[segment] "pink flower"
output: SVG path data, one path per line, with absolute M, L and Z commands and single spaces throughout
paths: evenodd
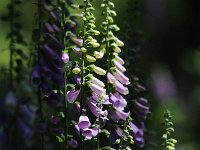
M 113 62 L 115 66 L 119 71 L 124 72 L 126 71 L 126 68 L 117 61 L 115 59 Z
M 89 86 L 93 92 L 97 94 L 98 95 L 106 94 L 105 93 L 106 91 L 107 90 L 95 84 L 91 83 L 90 82 Z
M 130 84 L 129 79 L 128 77 L 127 77 L 121 72 L 117 69 L 116 68 L 114 72 L 113 70 L 113 74 L 115 78 L 123 84 L 127 85 Z

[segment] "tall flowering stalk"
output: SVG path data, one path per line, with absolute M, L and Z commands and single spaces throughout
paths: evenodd
M 175 145 L 177 142 L 177 140 L 173 138 L 170 138 L 172 132 L 174 132 L 173 123 L 171 120 L 172 119 L 171 112 L 168 110 L 167 109 L 164 113 L 164 118 L 165 118 L 162 124 L 165 127 L 165 131 L 163 135 L 162 134 L 163 144 L 164 150 L 175 150 Z
M 37 86 L 39 90 L 38 93 L 38 97 L 40 122 L 37 130 L 41 133 L 41 148 L 44 149 L 44 135 L 46 131 L 46 124 L 44 121 L 42 110 L 43 102 L 46 102 L 50 106 L 56 111 L 60 110 L 62 106 L 62 99 L 60 89 L 64 87 L 64 83 L 65 83 L 63 75 L 63 70 L 64 62 L 62 59 L 62 51 L 64 47 L 62 43 L 59 38 L 61 33 L 61 29 L 60 27 L 61 23 L 61 19 L 59 15 L 59 12 L 55 5 L 48 0 L 44 1 L 38 0 L 38 27 L 37 32 L 38 34 L 36 38 L 39 40 L 37 40 L 38 48 L 37 46 L 38 54 L 38 59 L 37 63 L 34 67 L 32 73 L 32 79 L 33 83 Z M 55 134 L 61 134 L 56 132 L 56 128 L 52 128 L 52 132 Z M 41 20 L 41 17 L 46 18 L 43 20 Z
M 78 66 L 73 69 L 72 72 L 79 74 L 79 71 L 81 76 L 80 91 L 80 116 L 78 122 L 75 126 L 80 135 L 80 145 L 81 143 L 80 149 L 83 149 L 83 140 L 90 140 L 94 138 L 100 131 L 101 122 L 100 119 L 104 121 L 107 117 L 107 111 L 102 111 L 102 104 L 105 103 L 106 91 L 104 88 L 105 86 L 103 82 L 99 80 L 96 76 L 103 76 L 107 73 L 106 72 L 105 70 L 95 65 L 95 62 L 103 57 L 103 53 L 102 53 L 96 49 L 101 45 L 92 37 L 100 34 L 100 32 L 95 29 L 96 25 L 95 24 L 95 20 L 96 20 L 92 12 L 94 9 L 92 5 L 92 1 L 86 0 L 83 2 L 85 3 L 83 15 L 84 27 L 82 37 L 81 49 L 80 68 L 80 70 Z M 96 119 L 94 124 L 91 124 L 90 120 L 87 116 L 87 110 L 84 110 L 88 107 L 89 108 L 91 113 L 93 114 Z M 99 145 L 97 145 L 97 149 L 99 149 Z M 97 143 L 99 144 L 99 140 Z
M 108 82 L 107 87 L 107 93 L 109 96 L 109 100 L 112 104 L 109 110 L 110 114 L 110 118 L 115 122 L 116 130 L 115 132 L 111 131 L 111 144 L 115 144 L 119 145 L 119 149 L 124 149 L 126 146 L 126 150 L 131 148 L 126 144 L 128 143 L 132 144 L 134 143 L 133 139 L 137 141 L 138 140 L 142 140 L 143 132 L 140 128 L 136 125 L 134 115 L 133 117 L 132 111 L 127 113 L 125 110 L 134 109 L 130 107 L 126 108 L 126 107 L 130 102 L 125 100 L 122 95 L 126 96 L 130 92 L 126 86 L 130 84 L 129 79 L 124 73 L 127 70 L 124 66 L 124 60 L 118 55 L 122 52 L 121 48 L 125 44 L 116 36 L 112 33 L 121 29 L 114 23 L 114 19 L 113 17 L 117 15 L 113 8 L 115 7 L 113 2 L 110 0 L 103 0 L 103 2 L 100 6 L 104 8 L 103 14 L 105 15 L 106 19 L 102 24 L 104 38 L 102 42 L 102 49 L 106 50 L 107 58 L 107 78 Z M 138 107 L 139 111 L 142 111 L 143 105 L 147 108 L 144 112 L 148 112 L 148 108 L 143 102 L 140 104 L 138 103 Z M 124 122 L 119 124 L 120 121 L 124 121 Z M 134 118 L 134 123 L 133 121 Z

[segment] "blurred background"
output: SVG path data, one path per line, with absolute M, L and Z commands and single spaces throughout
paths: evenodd
M 131 46 L 137 49 L 137 60 L 136 64 L 137 74 L 140 78 L 141 82 L 147 87 L 147 97 L 150 103 L 151 113 L 147 122 L 147 135 L 146 133 L 147 143 L 145 149 L 150 150 L 161 149 L 159 145 L 161 142 L 160 138 L 162 134 L 162 128 L 161 124 L 163 117 L 163 113 L 166 108 L 172 112 L 173 117 L 173 121 L 175 125 L 175 134 L 172 136 L 178 140 L 177 150 L 198 150 L 200 139 L 200 130 L 199 126 L 200 118 L 200 0 L 116 0 L 117 14 L 116 23 L 121 27 L 121 31 L 118 35 L 125 39 L 128 33 L 133 34 L 132 38 L 124 43 L 136 43 L 136 45 L 132 44 Z M 32 0 L 26 0 L 20 8 L 23 13 L 20 21 L 23 26 L 23 31 L 29 46 L 27 47 L 30 51 L 34 48 L 31 39 L 32 30 L 35 24 L 36 5 L 34 5 Z M 8 42 L 6 38 L 9 28 L 8 24 L 0 21 L 0 67 L 5 68 L 8 66 L 9 62 Z M 7 9 L 8 0 L 0 0 L 0 15 L 6 13 Z M 99 5 L 100 2 L 96 0 L 96 8 L 97 24 L 100 24 L 101 20 L 101 11 Z M 132 32 L 127 32 L 127 23 L 129 28 Z M 0 85 L 1 89 L 4 85 Z

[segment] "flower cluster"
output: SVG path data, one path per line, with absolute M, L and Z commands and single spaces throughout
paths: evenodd
M 91 138 L 96 136 L 99 132 L 100 126 L 100 120 L 104 120 L 103 121 L 107 120 L 107 116 L 108 114 L 107 110 L 103 110 L 103 105 L 105 105 L 109 104 L 108 101 L 106 94 L 105 84 L 95 76 L 103 76 L 107 73 L 106 72 L 105 70 L 95 65 L 95 64 L 99 59 L 103 58 L 104 52 L 100 50 L 95 50 L 101 45 L 97 42 L 98 41 L 92 37 L 100 34 L 101 33 L 94 28 L 96 28 L 95 21 L 96 20 L 92 12 L 94 9 L 92 5 L 91 1 L 87 0 L 84 1 L 85 5 L 85 11 L 83 12 L 84 30 L 82 38 L 83 40 L 83 44 L 81 48 L 81 65 L 80 63 L 81 69 L 81 86 L 80 109 L 81 115 L 79 118 L 79 123 L 81 118 L 85 119 L 87 119 L 82 117 L 83 115 L 83 110 L 86 106 L 87 105 L 83 105 L 86 103 L 91 112 L 96 118 L 96 122 L 91 126 L 96 126 L 92 129 L 89 129 L 89 131 L 87 127 L 87 130 L 80 128 L 80 125 L 76 126 L 80 132 L 85 138 L 87 140 L 91 139 Z M 86 90 L 90 91 L 87 95 L 83 93 Z M 84 101 L 86 97 L 87 101 Z M 88 120 L 89 122 L 89 117 Z
M 45 2 L 44 6 L 44 10 L 45 11 L 41 12 L 47 15 L 46 20 L 42 23 L 42 27 L 43 31 L 38 30 L 39 34 L 43 33 L 43 36 L 38 39 L 39 46 L 38 48 L 38 52 L 39 58 L 38 62 L 34 67 L 32 73 L 32 81 L 36 86 L 40 88 L 43 94 L 43 99 L 44 99 L 46 103 L 55 108 L 61 106 L 62 104 L 62 99 L 59 94 L 55 91 L 56 87 L 63 87 L 64 85 L 64 81 L 63 74 L 62 72 L 64 63 L 62 59 L 62 51 L 64 47 L 60 40 L 59 39 L 59 35 L 61 31 L 60 26 L 60 18 L 59 14 L 58 9 L 55 9 L 50 2 Z

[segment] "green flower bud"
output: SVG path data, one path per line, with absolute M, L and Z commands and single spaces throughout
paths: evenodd
M 113 47 L 113 49 L 116 53 L 120 53 L 121 51 L 121 49 L 117 46 L 115 47 Z
M 88 52 L 87 51 L 87 49 L 83 47 L 82 46 L 81 51 L 84 53 Z
M 95 58 L 89 55 L 86 55 L 86 58 L 88 62 L 95 62 L 97 60 Z
M 105 75 L 106 73 L 107 72 L 103 69 L 94 65 L 92 65 L 90 66 L 93 71 L 99 75 Z
M 80 68 L 76 67 L 73 69 L 72 68 L 72 72 L 75 74 L 79 74 L 81 70 Z
M 175 144 L 177 143 L 177 140 L 175 139 L 169 139 L 167 140 Z
M 121 40 L 117 39 L 116 42 L 119 47 L 123 47 L 124 45 L 124 44 Z
M 92 42 L 91 45 L 95 48 L 99 47 L 100 45 L 100 44 L 96 42 Z
M 115 142 L 115 144 L 120 144 L 120 139 L 117 139 Z
M 171 146 L 167 146 L 167 148 L 166 146 L 167 150 L 175 150 L 175 148 Z
M 167 139 L 167 135 L 165 134 L 163 134 L 162 138 L 165 139 Z

